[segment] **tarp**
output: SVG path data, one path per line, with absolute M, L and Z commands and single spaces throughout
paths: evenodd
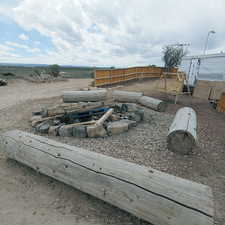
M 189 83 L 189 85 L 194 86 L 197 80 L 216 81 L 225 81 L 225 54 L 213 54 L 211 55 L 206 55 L 192 56 L 184 57 L 179 68 L 179 70 L 185 72 L 187 75 Z

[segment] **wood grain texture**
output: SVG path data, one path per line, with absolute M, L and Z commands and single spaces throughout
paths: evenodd
M 164 112 L 166 108 L 166 103 L 161 100 L 154 98 L 146 96 L 141 96 L 143 97 L 139 98 L 138 102 L 142 105 L 144 106 L 160 112 Z
M 112 92 L 113 99 L 116 101 L 120 102 L 124 102 L 137 103 L 139 99 L 139 98 L 143 96 L 143 93 L 139 92 L 135 92 L 125 91 L 116 90 Z
M 153 224 L 158 225 L 213 225 L 213 205 L 211 189 L 207 186 L 176 177 L 153 169 L 141 166 L 118 159 L 107 156 L 64 144 L 42 137 L 16 130 L 4 133 L 0 137 L 0 148 L 8 153 L 8 157 L 16 160 L 42 173 L 52 177 L 85 192 L 127 211 Z
M 105 121 L 111 116 L 114 110 L 112 109 L 114 108 L 110 108 L 100 119 L 96 121 L 95 125 L 98 126 L 102 126 Z
M 107 91 L 104 89 L 100 90 L 96 90 L 84 91 L 69 91 L 63 92 L 63 102 L 67 103 L 80 102 L 87 102 L 104 101 L 106 99 L 107 95 Z
M 191 152 L 194 147 L 196 146 L 197 138 L 197 117 L 195 112 L 192 108 L 188 107 L 184 107 L 180 109 L 179 109 L 176 114 L 174 119 L 169 129 L 169 132 L 167 137 L 168 149 L 172 151 L 178 152 L 183 154 L 187 154 Z

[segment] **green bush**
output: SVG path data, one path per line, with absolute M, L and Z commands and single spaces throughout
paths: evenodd
M 54 65 L 50 65 L 48 68 L 48 74 L 49 74 L 54 77 L 58 77 L 60 73 L 60 66 L 57 64 L 52 64 Z

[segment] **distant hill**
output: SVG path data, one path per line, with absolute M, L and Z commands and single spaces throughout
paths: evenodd
M 15 63 L 0 63 L 0 66 L 4 66 L 8 67 L 6 66 L 13 67 L 47 67 L 51 64 L 31 64 Z M 107 69 L 111 67 L 98 67 L 86 66 L 82 66 L 66 65 L 60 65 L 60 67 L 65 68 L 71 68 L 86 69 Z

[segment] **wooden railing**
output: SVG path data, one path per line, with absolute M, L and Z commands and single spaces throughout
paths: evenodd
M 95 70 L 95 86 L 99 86 L 110 85 L 118 83 L 125 82 L 131 80 L 146 78 L 160 78 L 166 70 L 164 67 L 160 67 L 148 66 L 146 67 L 133 67 L 129 68 L 113 69 L 101 69 Z M 177 70 L 178 69 L 174 68 L 171 72 L 176 74 Z

